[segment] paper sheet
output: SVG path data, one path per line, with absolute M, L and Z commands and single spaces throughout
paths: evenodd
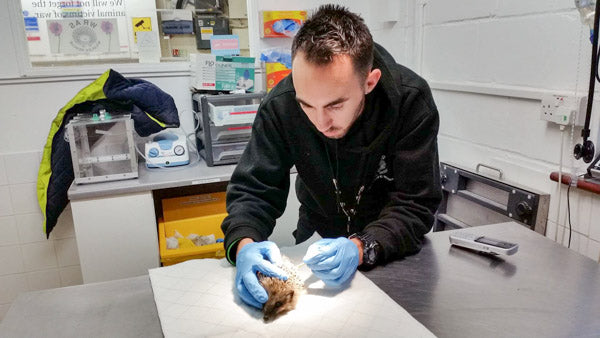
M 342 290 L 328 288 L 311 274 L 309 269 L 303 266 L 298 273 L 305 279 L 306 292 L 300 296 L 295 310 L 291 311 L 269 323 L 262 321 L 262 311 L 244 304 L 234 291 L 235 269 L 224 259 L 200 259 L 187 261 L 176 265 L 149 270 L 152 288 L 163 332 L 166 337 L 306 337 L 435 337 L 434 335 L 362 274 L 358 271 L 349 286 Z M 280 250 L 294 262 L 300 264 L 309 242 L 299 246 Z

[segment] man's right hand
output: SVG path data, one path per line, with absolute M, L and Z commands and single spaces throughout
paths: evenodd
M 257 272 L 270 277 L 276 277 L 287 281 L 287 276 L 285 272 L 277 266 L 281 263 L 281 255 L 279 249 L 274 242 L 267 241 L 255 242 L 246 243 L 237 251 L 236 265 L 237 269 L 235 281 L 236 289 L 241 299 L 247 304 L 260 309 L 267 300 L 269 296 L 258 280 Z

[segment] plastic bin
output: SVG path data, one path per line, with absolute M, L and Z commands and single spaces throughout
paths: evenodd
M 209 102 L 208 104 L 209 108 L 209 116 L 212 122 L 217 126 L 222 126 L 236 124 L 253 124 L 259 105 L 260 104 L 238 105 L 227 105 L 219 106 Z
M 238 162 L 252 133 L 252 125 L 256 116 L 256 112 L 265 95 L 264 91 L 257 93 L 214 95 L 208 95 L 197 93 L 193 94 L 193 107 L 196 112 L 195 121 L 199 127 L 196 134 L 198 149 L 200 154 L 208 166 L 234 164 Z
M 182 236 L 186 237 L 192 233 L 204 236 L 214 234 L 216 239 L 223 239 L 224 235 L 221 229 L 222 220 L 228 215 L 225 213 L 211 215 L 184 219 L 170 222 L 166 222 L 160 219 L 158 223 L 159 227 L 159 249 L 161 261 L 164 266 L 176 264 L 190 259 L 211 258 L 215 258 L 219 259 L 225 257 L 224 243 L 218 243 L 190 248 L 174 249 L 167 249 L 166 242 L 166 238 L 174 235 L 177 230 Z
M 209 119 L 207 124 L 209 129 L 209 133 L 200 133 L 203 138 L 207 135 L 210 135 L 211 141 L 213 143 L 229 143 L 246 142 L 250 139 L 252 131 L 252 123 L 246 123 L 227 125 L 221 126 L 217 126 Z M 201 114 L 197 114 L 200 120 L 201 125 L 205 125 Z
M 252 130 L 252 124 L 245 125 L 241 125 L 216 127 L 211 126 L 211 139 L 213 143 L 222 143 L 241 142 L 246 141 L 246 142 L 250 139 Z
M 75 183 L 78 184 L 111 181 L 134 178 L 138 178 L 138 167 L 133 134 L 134 126 L 130 115 L 120 115 L 111 116 L 110 113 L 101 111 L 99 116 L 94 117 L 90 114 L 78 114 L 66 126 L 69 142 Z
M 213 144 L 213 161 L 216 162 L 229 161 L 233 161 L 237 162 L 243 153 L 248 142 L 241 142 L 243 143 L 227 144 Z
M 162 199 L 163 217 L 164 221 L 167 222 L 177 221 L 192 218 L 196 218 L 202 216 L 226 213 L 226 192 L 212 192 L 214 193 L 201 194 L 171 198 Z

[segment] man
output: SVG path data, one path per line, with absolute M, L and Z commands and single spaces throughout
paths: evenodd
M 222 224 L 228 261 L 237 266 L 236 288 L 242 300 L 258 309 L 269 297 L 257 280 L 256 272 L 285 279 L 285 274 L 277 266 L 281 257 L 277 245 L 266 240 L 273 230 L 276 219 L 284 212 L 289 186 L 289 170 L 295 164 L 298 174 L 296 184 L 297 196 L 301 203 L 299 220 L 294 234 L 297 244 L 305 241 L 316 231 L 323 239 L 310 246 L 304 260 L 313 273 L 328 285 L 338 286 L 349 281 L 358 267 L 364 269 L 417 252 L 424 234 L 431 229 L 434 213 L 441 199 L 437 147 L 438 113 L 429 88 L 425 81 L 408 69 L 397 64 L 381 46 L 374 45 L 370 32 L 360 17 L 341 6 L 324 5 L 307 20 L 293 40 L 292 50 L 293 70 L 263 101 L 255 120 L 251 139 L 229 183 L 227 197 L 227 210 L 229 215 Z

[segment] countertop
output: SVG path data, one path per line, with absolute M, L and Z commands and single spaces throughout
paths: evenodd
M 514 222 L 509 222 L 468 229 L 474 232 L 494 238 L 519 243 L 519 251 L 512 256 L 494 257 L 454 247 L 449 244 L 448 235 L 455 230 L 428 234 L 419 253 L 363 273 L 427 328 L 440 337 L 597 337 L 600 331 L 600 267 L 598 263 Z M 13 303 L 0 327 L 0 336 L 18 336 L 71 337 L 88 336 L 149 337 L 162 335 L 148 275 L 121 280 L 27 293 L 23 294 Z
M 222 165 L 211 167 L 207 166 L 206 162 L 201 158 L 186 166 L 163 168 L 147 168 L 144 161 L 138 164 L 138 178 L 106 182 L 83 184 L 78 184 L 72 183 L 68 191 L 68 196 L 69 200 L 75 200 L 101 197 L 169 188 L 227 181 L 229 180 L 236 166 L 237 165 Z M 193 155 L 193 159 L 197 158 Z

